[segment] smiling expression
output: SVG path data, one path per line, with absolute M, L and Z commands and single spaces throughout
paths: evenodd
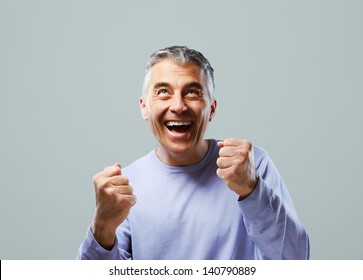
M 179 64 L 167 59 L 159 62 L 152 67 L 146 78 L 146 93 L 140 99 L 140 106 L 143 119 L 149 121 L 152 130 L 160 145 L 157 151 L 158 157 L 165 163 L 172 166 L 182 166 L 194 164 L 202 159 L 208 151 L 208 142 L 203 137 L 209 121 L 211 121 L 214 115 L 216 107 L 216 101 L 210 98 L 207 85 L 207 77 L 203 69 L 196 65 L 192 64 Z

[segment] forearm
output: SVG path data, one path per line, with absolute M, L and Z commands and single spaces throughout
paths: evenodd
M 285 200 L 281 195 L 277 195 L 272 188 L 268 187 L 261 177 L 255 189 L 245 200 L 239 202 L 244 218 L 247 232 L 261 252 L 264 259 L 309 259 L 309 238 L 304 228 L 298 219 L 293 206 L 290 202 Z
M 90 229 L 89 229 L 83 242 L 80 247 L 77 255 L 77 259 L 82 260 L 107 260 L 128 259 L 131 257 L 125 250 L 119 249 L 119 244 L 118 239 L 115 235 L 115 242 L 113 247 L 108 250 L 104 248 L 97 242 L 92 233 Z

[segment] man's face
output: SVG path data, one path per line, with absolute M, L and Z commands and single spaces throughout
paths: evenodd
M 158 156 L 165 162 L 171 165 L 187 165 L 192 164 L 202 159 L 208 148 L 207 144 L 203 139 L 208 123 L 214 115 L 216 107 L 216 101 L 212 100 L 208 92 L 207 78 L 202 68 L 192 64 L 180 65 L 170 60 L 163 60 L 152 67 L 147 78 L 146 85 L 146 93 L 144 97 L 140 98 L 140 103 L 142 116 L 145 120 L 149 121 L 154 134 L 160 144 L 158 151 Z

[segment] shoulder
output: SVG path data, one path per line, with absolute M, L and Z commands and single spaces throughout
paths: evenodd
M 131 174 L 129 175 L 134 174 L 138 172 L 140 173 L 141 170 L 145 170 L 145 169 L 150 163 L 150 154 L 154 152 L 155 151 L 151 151 L 151 152 L 147 154 L 136 160 L 121 170 L 126 174 L 124 175 Z

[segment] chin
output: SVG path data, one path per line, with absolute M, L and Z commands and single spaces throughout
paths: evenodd
M 169 145 L 165 147 L 167 150 L 173 153 L 177 153 L 182 154 L 187 153 L 192 150 L 193 146 L 191 143 L 175 143 L 170 145 Z
M 164 143 L 163 147 L 166 152 L 178 154 L 184 154 L 189 152 L 193 150 L 196 146 L 196 145 L 195 141 L 172 141 L 174 142 L 170 142 Z

